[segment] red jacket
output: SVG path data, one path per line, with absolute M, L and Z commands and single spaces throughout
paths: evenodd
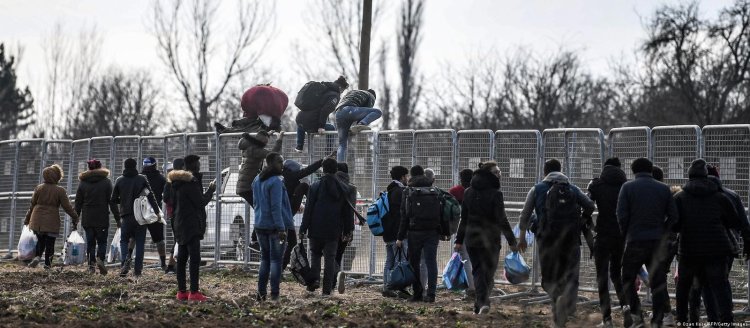
M 449 193 L 457 199 L 459 203 L 463 203 L 465 188 L 461 185 L 457 185 L 449 189 Z

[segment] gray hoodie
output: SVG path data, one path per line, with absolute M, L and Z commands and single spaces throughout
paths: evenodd
M 529 223 L 531 215 L 536 210 L 537 212 L 542 209 L 537 209 L 537 203 L 539 199 L 536 193 L 537 186 L 539 186 L 543 183 L 569 183 L 569 178 L 560 172 L 551 172 L 543 179 L 542 183 L 536 185 L 530 189 L 527 195 L 523 209 L 520 216 L 519 226 L 521 230 L 528 230 Z M 585 195 L 578 187 L 571 184 L 577 191 L 579 205 L 584 209 L 584 216 L 590 216 L 595 208 L 595 203 Z M 541 213 L 536 213 L 537 217 L 541 217 Z

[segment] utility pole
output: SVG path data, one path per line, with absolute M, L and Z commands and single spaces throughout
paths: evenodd
M 359 82 L 358 89 L 364 90 L 369 88 L 369 65 L 370 45 L 370 41 L 372 18 L 372 0 L 363 0 L 363 10 L 362 27 L 360 41 L 360 57 Z

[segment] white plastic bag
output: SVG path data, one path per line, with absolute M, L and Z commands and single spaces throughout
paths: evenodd
M 38 241 L 37 237 L 28 227 L 28 225 L 25 225 L 22 230 L 18 245 L 18 259 L 23 261 L 26 260 L 30 260 L 34 258 L 36 251 L 36 246 Z
M 79 265 L 85 263 L 86 249 L 86 243 L 82 236 L 77 231 L 73 231 L 67 240 L 64 247 L 63 265 Z
M 176 260 L 178 256 L 178 250 L 179 246 L 178 243 L 175 243 L 173 254 L 174 259 Z
M 153 209 L 150 204 L 148 199 L 149 191 L 148 189 L 144 189 L 140 194 L 139 197 L 134 200 L 133 208 L 133 212 L 136 220 L 139 225 L 146 225 L 154 223 L 159 221 L 159 217 L 155 214 Z
M 121 238 L 121 229 L 118 227 L 113 237 L 112 244 L 111 242 L 108 252 L 107 259 L 107 263 L 120 262 L 120 258 L 121 254 L 120 250 L 121 248 L 120 244 Z

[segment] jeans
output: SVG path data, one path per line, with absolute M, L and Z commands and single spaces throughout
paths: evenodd
M 408 231 L 409 247 L 408 251 L 410 264 L 414 270 L 417 281 L 413 284 L 414 298 L 422 297 L 424 290 L 424 280 L 421 274 L 421 270 L 420 265 L 423 254 L 425 260 L 427 272 L 427 296 L 433 297 L 436 293 L 437 275 L 437 251 L 439 240 L 439 236 L 437 231 Z
M 478 247 L 464 247 L 470 258 L 471 262 L 476 290 L 476 296 L 474 306 L 475 314 L 481 307 L 490 305 L 490 295 L 494 286 L 494 276 L 496 272 L 498 264 L 501 245 L 496 243 L 492 248 Z
M 322 293 L 325 294 L 330 294 L 333 288 L 334 275 L 336 274 L 336 264 L 335 259 L 339 241 L 335 239 L 329 240 L 310 238 L 309 240 L 311 256 L 310 263 L 312 273 L 316 281 L 320 281 L 320 275 L 322 256 L 325 260 L 325 264 L 323 276 Z
M 45 266 L 51 266 L 51 260 L 54 253 L 54 249 L 56 238 L 57 237 L 53 237 L 46 233 L 40 233 L 34 232 L 38 239 L 35 252 L 36 252 L 36 257 L 40 257 L 44 254 Z
M 728 257 L 691 257 L 682 255 L 680 259 L 678 270 L 679 276 L 676 293 L 677 309 L 677 320 L 680 322 L 688 322 L 688 309 L 690 294 L 695 277 L 703 288 L 707 288 L 711 290 L 718 314 L 719 321 L 723 323 L 729 323 L 733 322 L 733 309 L 731 289 L 728 279 Z M 697 322 L 697 318 L 690 318 L 691 323 Z
M 282 256 L 286 247 L 286 241 L 280 242 L 277 231 L 260 229 L 255 229 L 260 247 L 261 259 L 258 282 L 258 294 L 263 296 L 267 295 L 267 286 L 270 278 L 271 292 L 271 296 L 278 296 L 280 291 L 281 271 Z
M 123 216 L 121 222 L 121 250 L 128 250 L 129 239 L 134 238 L 135 240 L 135 260 L 134 271 L 137 276 L 142 273 L 146 232 L 146 226 L 139 225 L 133 216 Z M 123 265 L 128 257 L 128 252 L 122 251 L 121 254 L 121 259 Z
M 548 294 L 552 301 L 552 310 L 555 323 L 559 326 L 564 326 L 568 316 L 574 313 L 576 308 L 580 262 L 580 245 L 576 242 L 568 241 L 562 243 L 553 237 L 552 238 L 539 238 L 539 253 L 542 278 L 542 287 Z
M 189 256 L 190 262 L 189 266 L 190 280 L 190 292 L 199 292 L 199 270 L 201 258 L 200 251 L 200 238 L 195 238 L 183 246 L 182 244 L 178 245 L 178 250 L 176 274 L 177 278 L 179 291 L 184 292 L 186 291 L 186 268 Z
M 104 228 L 84 227 L 85 232 L 87 240 L 87 250 L 89 262 L 89 266 L 94 266 L 97 258 L 104 262 L 107 246 L 108 228 Z
M 384 265 L 383 289 L 384 291 L 388 290 L 387 286 L 390 278 L 390 272 L 397 263 L 396 255 L 397 253 L 396 241 L 386 242 L 386 259 Z M 402 245 L 403 250 L 404 254 L 408 254 L 408 240 L 403 240 Z
M 666 256 L 666 249 L 659 240 L 651 241 L 639 241 L 629 242 L 625 247 L 622 266 L 623 291 L 625 299 L 625 304 L 630 306 L 631 314 L 643 318 L 640 301 L 635 286 L 635 280 L 642 266 L 646 265 L 649 276 L 648 278 L 653 297 L 652 304 L 663 304 L 660 306 L 653 306 L 653 312 L 652 323 L 661 326 L 663 319 L 665 309 L 663 305 L 669 300 L 666 279 L 666 272 L 663 263 Z M 679 281 L 684 280 L 681 275 Z
M 337 162 L 346 162 L 347 149 L 348 145 L 349 129 L 353 124 L 359 124 L 368 125 L 382 116 L 382 111 L 376 108 L 362 107 L 346 106 L 341 108 L 335 113 L 336 123 L 336 127 L 338 132 L 339 146 L 337 156 Z
M 305 139 L 306 133 L 304 128 L 300 125 L 298 125 L 298 127 L 296 137 L 296 145 L 297 149 L 303 149 L 305 143 Z M 324 127 L 325 132 L 326 131 L 335 131 L 336 129 L 333 124 L 327 123 L 326 123 Z
M 607 236 L 607 238 L 600 238 L 603 236 L 597 236 L 594 243 L 594 255 L 600 307 L 603 321 L 607 321 L 611 320 L 611 301 L 609 291 L 609 279 L 613 283 L 617 296 L 621 303 L 624 303 L 624 298 L 621 274 L 621 269 L 622 257 L 624 249 L 624 241 L 618 237 Z

